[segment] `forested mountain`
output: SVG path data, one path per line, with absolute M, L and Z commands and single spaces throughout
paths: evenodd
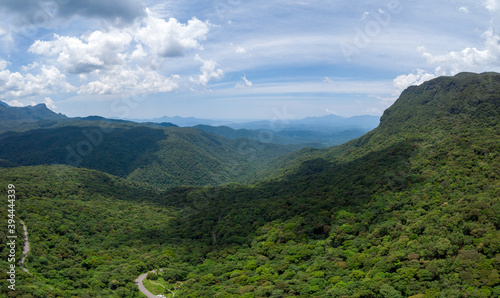
M 286 145 L 291 144 L 297 144 L 306 145 L 309 147 L 320 148 L 342 144 L 348 141 L 359 137 L 376 127 L 379 123 L 380 117 L 367 115 L 350 117 L 349 118 L 333 115 L 318 117 L 310 117 L 302 119 L 280 119 L 255 121 L 238 123 L 232 123 L 229 121 L 218 121 L 194 118 L 170 117 L 165 117 L 149 120 L 151 123 L 165 121 L 173 123 L 182 127 L 188 126 L 216 134 L 229 139 L 242 138 L 251 138 L 262 142 Z
M 317 148 L 324 148 L 329 146 L 338 145 L 361 136 L 371 129 L 349 128 L 340 129 L 333 127 L 329 130 L 325 127 L 315 129 L 313 128 L 292 128 L 280 131 L 273 131 L 269 129 L 252 130 L 246 129 L 238 129 L 236 130 L 226 126 L 197 125 L 195 128 L 205 131 L 210 132 L 229 139 L 244 138 L 250 138 L 261 142 L 288 145 L 294 144 L 302 147 Z
M 19 294 L 29 297 L 96 297 L 133 297 L 138 293 L 132 281 L 141 273 L 162 268 L 150 276 L 157 292 L 170 293 L 157 284 L 168 287 L 181 297 L 499 297 L 500 291 L 500 75 L 492 73 L 478 75 L 468 73 L 450 77 L 441 77 L 404 91 L 396 102 L 384 114 L 379 127 L 360 138 L 337 147 L 317 150 L 305 149 L 274 163 L 276 171 L 272 179 L 249 185 L 237 184 L 215 187 L 178 187 L 162 191 L 93 170 L 63 166 L 18 167 L 0 171 L 0 185 L 15 184 L 18 195 L 17 215 L 29 226 L 32 251 L 27 263 L 31 275 L 18 272 Z M 0 261 L 2 290 L 6 287 L 5 269 L 7 264 L 4 256 Z M 207 155 L 217 156 L 217 147 L 207 146 Z M 2 255 L 8 255 L 7 245 L 1 243 Z M 0 214 L 6 218 L 5 207 Z
M 227 124 L 228 127 L 235 129 L 239 132 L 245 133 L 248 131 L 266 136 L 270 134 L 272 135 L 270 142 L 281 144 L 299 144 L 303 143 L 314 144 L 312 147 L 325 147 L 339 145 L 363 135 L 376 127 L 379 123 L 379 117 L 366 115 L 347 118 L 335 115 L 328 115 L 321 117 L 310 117 L 302 119 L 285 119 L 273 121 L 261 121 L 242 123 Z M 224 136 L 227 134 L 227 129 L 223 130 L 219 130 L 216 128 L 211 128 L 212 132 Z
M 55 113 L 47 108 L 45 104 L 40 104 L 35 106 L 19 107 L 11 107 L 4 103 L 0 101 L 0 133 L 16 128 L 25 127 L 33 127 L 33 123 L 40 122 L 41 127 L 47 123 L 51 124 L 55 121 L 66 119 L 68 118 L 64 115 Z M 39 125 L 34 127 L 40 127 Z
M 24 132 L 10 132 L 0 135 L 0 166 L 7 167 L 41 165 L 64 164 L 98 170 L 129 179 L 146 182 L 161 188 L 184 185 L 215 185 L 231 182 L 246 182 L 257 178 L 258 173 L 269 167 L 268 163 L 279 156 L 294 151 L 295 147 L 288 147 L 271 144 L 263 144 L 253 140 L 245 139 L 230 140 L 192 128 L 177 128 L 169 124 L 149 125 L 110 120 L 106 127 L 97 119 L 91 119 L 77 120 L 57 125 L 61 127 L 31 130 Z

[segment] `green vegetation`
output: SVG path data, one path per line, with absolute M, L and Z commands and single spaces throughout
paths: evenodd
M 32 276 L 19 272 L 19 294 L 28 297 L 139 297 L 132 281 L 141 274 L 157 268 L 158 274 L 150 276 L 158 285 L 182 285 L 174 297 L 500 297 L 500 107 L 500 74 L 461 74 L 454 77 L 442 77 L 406 90 L 394 105 L 386 111 L 378 128 L 364 136 L 341 146 L 319 150 L 304 149 L 274 163 L 275 169 L 270 179 L 252 184 L 229 184 L 221 186 L 177 187 L 161 190 L 142 182 L 121 179 L 98 171 L 64 166 L 17 167 L 0 171 L 0 185 L 15 184 L 19 193 L 17 214 L 28 226 L 32 248 L 27 264 Z M 205 142 L 196 143 L 209 156 L 217 160 L 220 148 L 207 140 L 214 135 L 206 134 Z M 0 264 L 1 286 L 5 289 L 6 247 L 2 242 Z M 175 158 L 182 158 L 181 152 L 191 153 L 181 144 L 190 136 L 174 135 L 170 139 L 180 148 Z M 156 151 L 159 168 L 167 164 L 161 149 Z M 170 148 L 167 139 L 155 143 Z M 193 137 L 200 134 L 193 129 Z M 4 208 L 0 216 L 6 217 Z
M 10 132 L 0 135 L 0 167 L 30 166 L 48 164 L 66 164 L 98 170 L 132 180 L 147 182 L 160 188 L 187 185 L 215 185 L 231 182 L 247 182 L 257 178 L 259 174 L 272 166 L 271 162 L 277 157 L 296 150 L 297 146 L 284 146 L 272 144 L 262 144 L 250 139 L 241 139 L 229 140 L 197 129 L 143 125 L 115 122 L 106 122 L 104 126 L 100 121 L 73 121 L 59 127 L 31 130 L 24 132 Z
M 38 128 L 52 125 L 59 121 L 67 119 L 67 117 L 61 114 L 57 114 L 48 109 L 43 103 L 35 106 L 21 107 L 11 107 L 0 101 L 0 133 L 12 130 L 24 130 Z

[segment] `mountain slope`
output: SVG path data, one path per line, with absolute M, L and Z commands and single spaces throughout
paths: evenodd
M 23 125 L 28 125 L 40 121 L 51 122 L 60 120 L 67 119 L 67 117 L 61 114 L 57 114 L 48 109 L 45 104 L 40 104 L 35 106 L 19 107 L 11 107 L 5 104 L 0 104 L 0 133 L 16 128 Z
M 500 74 L 461 74 L 454 77 L 442 77 L 406 90 L 385 114 L 379 127 L 361 138 L 335 148 L 302 151 L 287 159 L 287 166 L 274 179 L 252 185 L 229 184 L 223 187 L 181 187 L 159 192 L 94 171 L 70 168 L 69 178 L 58 181 L 56 167 L 16 168 L 0 172 L 0 180 L 3 185 L 13 182 L 20 185 L 19 215 L 34 223 L 34 236 L 38 237 L 31 259 L 33 271 L 50 287 L 28 281 L 30 294 L 39 290 L 65 296 L 89 294 L 118 297 L 133 285 L 130 276 L 161 268 L 155 281 L 171 288 L 181 285 L 175 297 L 414 297 L 499 297 L 500 291 Z M 207 153 L 217 156 L 217 148 L 208 146 Z M 87 217 L 77 218 L 82 211 Z M 82 251 L 74 243 L 82 243 Z M 58 246 L 58 237 L 65 245 Z
M 412 86 L 405 90 L 394 104 L 384 112 L 378 127 L 359 138 L 342 145 L 317 151 L 313 156 L 309 153 L 301 155 L 300 152 L 294 153 L 298 157 L 290 159 L 279 166 L 289 172 L 294 165 L 310 158 L 323 158 L 327 160 L 342 160 L 349 161 L 364 155 L 409 139 L 425 139 L 428 145 L 444 146 L 446 150 L 459 145 L 457 141 L 459 134 L 473 135 L 475 138 L 479 138 L 481 133 L 477 130 L 486 130 L 485 134 L 496 136 L 495 129 L 498 125 L 500 88 L 499 83 L 499 74 L 493 73 L 485 73 L 480 75 L 469 73 L 464 73 L 451 77 L 441 77 L 424 83 L 420 86 Z M 477 142 L 490 142 L 485 139 Z M 495 138 L 490 141 L 495 144 Z
M 170 128 L 165 130 L 168 137 L 158 143 L 159 147 L 154 154 L 150 156 L 151 160 L 138 168 L 128 175 L 129 180 L 146 181 L 156 186 L 205 185 L 217 185 L 229 182 L 247 182 L 258 178 L 258 173 L 270 167 L 269 162 L 287 153 L 294 151 L 294 147 L 288 147 L 272 144 L 265 144 L 249 139 L 239 139 L 229 140 L 210 133 L 191 128 Z
M 500 136 L 500 74 L 461 74 L 454 77 L 442 77 L 406 90 L 391 108 L 386 111 L 379 127 L 361 138 L 331 149 L 311 151 L 290 163 L 283 176 L 251 188 L 219 190 L 205 216 L 187 217 L 186 221 L 194 224 L 193 230 L 209 239 L 213 231 L 217 231 L 217 241 L 222 244 L 243 243 L 251 246 L 228 261 L 219 253 L 209 260 L 240 270 L 240 275 L 218 275 L 213 283 L 226 284 L 225 293 L 235 293 L 241 280 L 261 293 L 282 295 L 376 297 L 451 297 L 495 297 L 500 295 Z M 214 292 L 214 287 L 192 282 L 182 293 L 195 296 Z M 271 282 L 266 286 L 259 285 L 252 277 L 256 275 Z M 248 264 L 253 258 L 261 259 L 253 270 Z M 186 206 L 197 202 L 185 198 Z M 208 218 L 213 226 L 204 228 Z M 211 269 L 197 274 L 209 274 Z
M 169 263 L 170 253 L 186 251 L 182 247 L 186 245 L 182 240 L 172 241 L 171 219 L 176 217 L 176 209 L 159 205 L 158 193 L 150 187 L 121 179 L 94 170 L 80 169 L 67 166 L 38 166 L 0 170 L 0 180 L 3 185 L 11 184 L 15 186 L 15 216 L 16 236 L 22 235 L 22 228 L 17 220 L 22 219 L 27 225 L 31 249 L 26 262 L 29 274 L 22 271 L 21 267 L 5 258 L 1 258 L 0 277 L 2 275 L 0 297 L 137 297 L 138 292 L 133 280 L 147 268 L 158 265 L 164 266 Z M 16 291 L 8 291 L 7 270 L 11 264 L 16 266 Z M 2 255 L 9 250 L 6 241 L 7 221 L 2 221 L 0 234 Z M 16 239 L 16 260 L 20 259 L 23 238 Z M 7 208 L 0 211 L 2 218 L 7 218 Z
M 295 148 L 269 144 L 262 144 L 252 140 L 243 139 L 229 140 L 195 129 L 170 127 L 143 125 L 117 121 L 107 122 L 108 126 L 104 128 L 101 123 L 90 120 L 76 120 L 60 124 L 61 127 L 32 130 L 24 132 L 10 132 L 0 135 L 0 165 L 5 167 L 59 164 L 65 164 L 99 170 L 122 177 L 127 177 L 132 180 L 148 182 L 159 187 L 168 187 L 184 185 L 215 185 L 234 181 L 243 182 L 257 178 L 257 173 L 268 167 L 266 163 L 281 155 L 292 152 Z

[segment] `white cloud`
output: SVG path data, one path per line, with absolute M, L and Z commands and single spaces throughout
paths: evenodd
M 29 48 L 29 52 L 50 57 L 57 57 L 57 63 L 66 71 L 70 73 L 89 73 L 98 69 L 101 69 L 115 65 L 120 65 L 124 63 L 127 56 L 125 52 L 126 47 L 132 40 L 132 36 L 125 32 L 114 30 L 109 32 L 95 31 L 85 36 L 79 38 L 55 35 L 53 41 L 42 41 L 38 40 Z
M 434 55 L 428 52 L 424 47 L 420 47 L 419 50 L 429 65 L 437 67 L 435 70 L 437 75 L 453 75 L 465 71 L 481 72 L 491 70 L 491 68 L 500 66 L 500 36 L 494 34 L 491 29 L 483 34 L 484 39 L 485 37 L 484 49 L 478 49 L 474 47 L 468 47 L 460 51 L 454 51 L 441 55 Z
M 24 104 L 20 102 L 17 100 L 12 100 L 8 101 L 5 101 L 9 106 L 14 107 L 23 107 L 28 105 L 30 104 Z
M 4 70 L 10 63 L 8 61 L 4 60 L 0 60 L 0 70 Z
M 468 14 L 469 12 L 469 11 L 468 7 L 464 6 L 461 6 L 459 9 L 460 12 Z
M 136 89 L 150 93 L 167 92 L 171 92 L 177 89 L 179 84 L 176 81 L 180 78 L 174 75 L 168 78 L 155 71 L 137 67 L 137 69 L 129 69 L 119 66 L 112 69 L 98 74 L 98 79 L 80 87 L 78 91 L 79 94 L 110 94 L 125 93 L 130 91 Z
M 197 53 L 194 59 L 197 61 L 202 63 L 202 66 L 200 67 L 201 75 L 199 75 L 197 79 L 195 79 L 191 77 L 191 81 L 199 84 L 203 86 L 206 86 L 208 82 L 212 79 L 220 79 L 224 77 L 224 73 L 221 69 L 217 69 L 218 64 L 213 60 L 203 60 Z
M 423 70 L 419 70 L 415 73 L 399 76 L 393 80 L 394 86 L 399 94 L 410 85 L 419 85 L 426 81 L 438 76 L 449 75 L 454 75 L 460 72 L 481 72 L 498 70 L 500 67 L 500 36 L 495 34 L 492 28 L 483 34 L 484 44 L 482 49 L 475 47 L 467 47 L 458 51 L 451 51 L 445 54 L 435 55 L 431 53 L 423 46 L 419 47 L 418 50 L 429 66 L 434 67 L 434 72 L 427 72 Z M 490 0 L 485 2 L 486 7 L 491 11 L 500 8 L 500 0 Z M 468 13 L 469 11 L 467 7 L 460 7 L 460 12 Z
M 210 24 L 194 18 L 184 24 L 171 17 L 168 21 L 157 17 L 148 10 L 147 16 L 142 23 L 137 23 L 131 26 L 122 28 L 112 28 L 107 31 L 93 31 L 78 37 L 54 35 L 54 39 L 47 41 L 37 40 L 29 47 L 29 52 L 48 57 L 48 62 L 56 65 L 66 72 L 77 75 L 82 84 L 78 89 L 78 94 L 114 94 L 137 89 L 151 93 L 170 92 L 178 89 L 179 76 L 159 73 L 158 66 L 172 57 L 182 56 L 190 50 L 202 50 L 201 41 L 205 40 L 209 30 Z M 201 69 L 202 73 L 197 80 L 199 84 L 205 86 L 212 79 L 219 79 L 224 75 L 221 69 L 216 69 L 217 63 L 212 60 L 203 60 L 197 55 L 195 59 L 202 63 Z
M 54 102 L 50 97 L 45 97 L 44 100 L 44 102 L 49 109 L 53 110 L 57 108 L 57 107 Z
M 34 75 L 30 73 L 24 75 L 18 72 L 12 72 L 8 69 L 6 69 L 6 62 L 1 62 L 2 69 L 0 72 L 0 98 L 25 97 L 30 97 L 40 95 L 48 95 L 58 93 L 62 93 L 75 91 L 75 87 L 66 82 L 66 76 L 59 71 L 55 66 L 41 66 L 38 74 Z
M 131 59 L 142 59 L 148 56 L 146 52 L 141 44 L 137 44 L 135 49 L 130 56 Z
M 39 66 L 38 62 L 34 62 L 34 63 L 24 66 L 22 66 L 22 70 L 25 72 L 27 72 L 38 67 Z
M 323 81 L 325 83 L 331 84 L 335 82 L 328 77 L 326 75 Z
M 195 18 L 189 20 L 187 24 L 180 23 L 174 18 L 170 18 L 167 22 L 163 19 L 154 17 L 148 10 L 148 17 L 145 22 L 145 26 L 140 27 L 134 34 L 134 38 L 141 43 L 149 48 L 151 52 L 161 57 L 168 57 L 183 56 L 187 50 L 202 49 L 200 42 L 205 40 L 209 30 L 209 23 L 201 21 Z
M 484 3 L 486 7 L 489 11 L 493 12 L 499 9 L 500 7 L 500 0 L 485 0 Z
M 243 54 L 246 53 L 246 49 L 240 46 L 238 46 L 235 50 L 235 52 L 239 54 Z
M 237 83 L 235 87 L 240 88 L 245 88 L 245 87 L 249 88 L 253 86 L 253 83 L 246 78 L 246 76 L 244 76 L 240 78 L 244 81 L 240 83 Z
M 394 86 L 397 90 L 399 94 L 400 93 L 408 87 L 414 85 L 419 85 L 431 79 L 435 78 L 434 74 L 427 73 L 422 70 L 417 70 L 417 74 L 400 75 L 395 79 L 393 81 Z

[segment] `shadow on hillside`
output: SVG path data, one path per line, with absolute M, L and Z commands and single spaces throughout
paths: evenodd
M 299 216 L 307 224 L 303 232 L 311 237 L 326 237 L 329 229 L 323 228 L 331 223 L 330 216 L 319 215 L 350 206 L 360 206 L 370 202 L 373 194 L 405 189 L 418 180 L 418 174 L 411 172 L 409 159 L 417 148 L 415 141 L 410 140 L 392 145 L 380 151 L 369 153 L 353 161 L 344 163 L 317 158 L 302 163 L 298 170 L 279 181 L 268 182 L 252 186 L 231 185 L 226 187 L 212 188 L 175 189 L 163 194 L 164 203 L 179 208 L 180 215 L 175 222 L 177 237 L 204 240 L 206 244 L 213 244 L 215 231 L 217 244 L 239 244 L 250 243 L 256 230 L 269 222 L 277 220 L 284 221 Z

